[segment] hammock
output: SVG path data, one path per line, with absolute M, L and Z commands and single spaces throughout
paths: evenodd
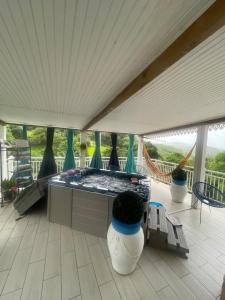
M 165 173 L 161 172 L 157 165 L 155 164 L 149 155 L 147 149 L 145 145 L 143 145 L 143 155 L 144 155 L 147 166 L 150 170 L 152 172 L 159 177 L 167 177 L 171 176 L 171 175 L 173 171 L 169 172 L 170 173 Z M 183 168 L 187 163 L 196 145 L 195 143 L 194 145 L 184 158 L 182 159 L 176 168 Z

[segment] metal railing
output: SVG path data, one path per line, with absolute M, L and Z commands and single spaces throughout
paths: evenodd
M 205 172 L 205 181 L 221 190 L 223 192 L 225 192 L 225 173 L 206 169 Z M 161 172 L 168 173 L 174 170 L 175 168 L 178 164 L 170 162 L 158 160 L 154 160 Z M 194 167 L 190 166 L 186 166 L 184 169 L 186 170 L 187 174 L 187 185 L 189 192 L 192 192 L 193 179 Z M 151 177 L 168 184 L 171 182 L 171 177 L 158 177 L 151 173 Z
M 158 160 L 153 160 L 160 170 L 161 172 L 165 173 L 169 173 L 173 171 L 176 167 L 178 164 L 170 162 Z M 191 192 L 193 183 L 193 176 L 194 168 L 190 166 L 187 166 L 184 168 L 187 173 L 187 186 L 189 191 Z M 159 177 L 154 174 L 151 174 L 151 177 L 167 184 L 171 183 L 171 176 L 167 177 Z M 225 174 L 223 175 L 225 176 Z M 223 178 L 225 179 L 225 177 Z
M 225 173 L 221 172 L 214 171 L 206 169 L 206 174 L 205 181 L 210 184 L 215 186 L 225 193 Z M 154 160 L 161 172 L 167 173 L 172 171 L 178 165 L 175 163 L 158 160 Z M 32 157 L 31 163 L 32 161 L 33 178 L 36 179 L 41 165 L 42 157 Z M 187 172 L 187 186 L 189 191 L 192 191 L 193 180 L 193 176 L 194 168 L 190 166 L 184 167 Z M 62 172 L 63 168 L 64 157 L 55 157 L 57 168 L 57 172 Z M 156 175 L 148 173 L 150 176 L 155 179 L 168 184 L 171 182 L 171 177 L 165 178 L 167 177 L 157 177 Z M 127 158 L 125 157 L 118 157 L 119 161 L 120 169 L 124 170 Z M 109 160 L 109 157 L 102 157 L 103 169 L 107 169 L 108 164 Z M 89 168 L 91 161 L 91 157 L 85 157 L 85 166 Z M 79 167 L 80 165 L 80 157 L 75 157 L 76 162 L 76 166 Z M 11 162 L 12 169 L 15 162 Z M 144 159 L 143 164 L 146 171 L 147 169 L 145 166 Z M 137 158 L 134 159 L 137 161 Z
M 33 174 L 34 181 L 35 180 L 37 179 L 38 172 L 39 172 L 42 159 L 42 157 L 32 157 L 31 159 Z M 57 172 L 62 172 L 63 169 L 64 157 L 55 157 L 55 159 L 57 167 Z M 118 157 L 119 161 L 120 169 L 123 170 L 124 170 L 127 158 L 125 157 Z M 109 161 L 109 157 L 102 157 L 103 169 L 107 169 Z M 88 167 L 90 166 L 91 161 L 91 157 L 86 157 L 85 160 L 85 166 Z M 76 165 L 79 169 L 80 165 L 80 157 L 75 157 Z

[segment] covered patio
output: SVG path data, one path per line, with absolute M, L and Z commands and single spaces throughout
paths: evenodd
M 80 148 L 79 167 L 86 167 L 86 157 L 87 131 L 95 131 L 95 153 L 87 164 L 98 170 L 105 167 L 101 160 L 101 131 L 112 133 L 112 149 L 116 152 L 116 134 L 122 133 L 129 134 L 128 156 L 124 170 L 135 175 L 137 165 L 141 170 L 146 168 L 143 158 L 144 141 L 149 137 L 195 130 L 197 134 L 194 166 L 190 173 L 189 193 L 194 183 L 206 180 L 208 175 L 205 171 L 206 152 L 208 131 L 210 127 L 225 126 L 225 65 L 224 61 L 225 45 L 225 2 L 221 0 L 174 0 L 170 1 L 134 0 L 86 0 L 35 0 L 11 1 L 3 0 L 0 7 L 0 140 L 6 140 L 6 124 L 15 124 L 25 127 L 30 125 L 47 127 L 47 141 L 40 172 L 36 170 L 34 179 L 68 170 L 69 159 L 75 169 L 73 146 L 73 130 L 80 131 Z M 159 299 L 164 300 L 219 299 L 225 270 L 225 209 L 214 209 L 210 212 L 207 206 L 203 206 L 202 221 L 200 225 L 198 202 L 190 192 L 182 204 L 171 201 L 169 186 L 160 181 L 153 174 L 147 173 L 152 176 L 151 185 L 151 201 L 161 202 L 166 208 L 168 215 L 178 217 L 181 221 L 190 251 L 186 259 L 171 252 L 154 248 L 146 244 L 135 271 L 127 276 L 120 275 L 113 270 L 106 240 L 47 220 L 45 202 L 38 201 L 21 219 L 11 203 L 0 208 L 0 300 L 144 300 Z M 68 130 L 67 164 L 63 161 L 58 170 L 53 153 L 54 128 L 64 128 Z M 8 178 L 6 164 L 7 158 L 4 152 L 1 156 L 1 179 Z M 138 135 L 138 156 L 136 165 L 133 153 L 134 135 Z M 46 175 L 44 168 L 51 163 L 52 170 Z M 120 167 L 117 158 L 117 165 L 112 165 L 117 171 Z

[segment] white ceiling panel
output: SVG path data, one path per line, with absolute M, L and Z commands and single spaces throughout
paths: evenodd
M 81 128 L 104 107 L 135 77 L 202 13 L 215 1 L 211 0 L 84 0 L 0 0 L 0 119 L 11 122 Z M 114 124 L 119 115 L 117 110 L 116 115 L 111 115 L 102 123 L 98 124 L 99 128 L 106 130 L 114 128 Z M 131 119 L 122 119 L 118 131 L 132 131 L 137 128 Z M 144 124 L 142 118 L 137 131 L 144 131 L 156 125 L 155 120 L 147 120 Z M 138 108 L 137 115 L 137 124 L 142 112 Z
M 223 27 L 209 38 L 147 85 L 137 93 L 95 125 L 92 129 L 111 131 L 140 133 L 144 133 L 161 130 L 207 120 L 218 118 L 225 117 L 225 27 Z

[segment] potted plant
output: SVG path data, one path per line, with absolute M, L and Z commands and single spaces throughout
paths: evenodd
M 4 199 L 7 200 L 13 200 L 15 196 L 17 188 L 16 187 L 16 180 L 14 179 L 4 179 L 3 181 L 2 179 L 1 187 L 3 194 Z
M 187 175 L 186 171 L 181 168 L 182 167 L 177 167 L 172 173 L 172 180 L 170 188 L 171 193 L 172 197 L 172 201 L 177 202 L 183 202 L 185 197 L 187 193 Z

